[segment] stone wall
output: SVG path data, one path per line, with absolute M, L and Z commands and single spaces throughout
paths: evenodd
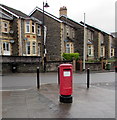
M 102 66 L 101 62 L 97 63 L 86 63 L 85 65 L 86 69 L 90 68 L 90 70 L 95 71 L 102 71 Z
M 24 73 L 31 73 L 36 72 L 38 66 L 39 66 L 41 71 L 42 71 L 42 61 L 40 57 L 34 56 L 2 56 L 1 61 L 0 59 L 0 63 L 2 63 L 2 73 L 9 73 L 13 72 Z
M 73 64 L 73 62 L 71 61 L 48 61 L 46 66 L 46 70 L 49 72 L 56 72 L 58 70 L 58 66 L 61 64 L 66 63 Z
M 61 30 L 60 25 L 61 27 L 61 23 L 53 18 L 50 17 L 45 14 L 44 17 L 45 25 L 47 28 L 47 37 L 46 42 L 47 56 L 47 60 L 61 60 L 61 46 L 60 48 L 61 44 L 61 36 L 60 34 Z M 32 15 L 34 17 L 40 20 L 41 21 L 43 21 L 43 13 L 39 11 L 35 11 Z
M 4 73 L 10 73 L 14 72 L 23 73 L 33 73 L 37 71 L 37 67 L 40 67 L 40 72 L 43 72 L 43 69 L 42 58 L 34 56 L 3 56 L 0 60 L 0 66 L 3 74 Z M 73 70 L 75 71 L 74 65 L 73 65 L 73 61 L 47 61 L 46 64 L 46 71 L 49 72 L 57 72 L 58 68 L 59 65 L 64 63 L 68 63 L 72 64 L 73 66 Z M 90 68 L 90 70 L 95 71 L 100 71 L 105 70 L 101 67 L 103 67 L 101 62 L 95 63 L 87 63 L 85 64 L 86 68 Z M 82 67 L 82 63 L 80 64 L 75 64 L 76 66 L 76 71 L 81 72 Z M 115 67 L 115 63 L 111 63 L 111 68 L 109 69 L 113 70 Z M 0 72 L 1 74 L 1 70 Z

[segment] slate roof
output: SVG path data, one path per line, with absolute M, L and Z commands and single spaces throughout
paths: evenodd
M 59 22 L 64 22 L 60 20 L 60 19 L 53 15 L 45 11 L 44 10 L 44 14 Z M 31 16 L 36 10 L 42 12 L 43 14 L 43 10 L 41 8 L 37 7 L 35 7 L 33 11 L 28 15 Z
M 59 18 L 61 20 L 62 17 L 66 18 L 66 20 L 68 20 L 75 23 L 75 24 L 79 24 L 80 26 L 84 27 L 84 25 L 80 23 L 75 21 L 75 20 L 70 19 L 70 18 L 63 15 Z M 62 21 L 63 21 L 63 20 L 62 19 Z
M 1 11 L 0 12 L 0 18 L 2 18 L 8 20 L 13 20 L 13 18 L 12 17 L 7 15 Z
M 104 31 L 93 26 L 89 25 L 85 23 L 86 26 L 90 28 L 103 33 L 106 34 L 111 35 L 109 33 L 105 32 Z M 84 25 L 84 22 L 81 21 L 80 23 Z
M 29 16 L 22 12 L 13 8 L 7 6 L 2 4 L 0 4 L 0 6 L 1 6 L 11 12 L 15 14 L 20 17 L 27 18 L 29 18 Z

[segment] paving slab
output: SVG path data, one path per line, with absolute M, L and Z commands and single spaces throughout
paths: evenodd
M 95 86 L 92 85 L 88 90 L 84 84 L 74 84 L 73 87 L 73 103 L 69 104 L 70 103 L 60 103 L 59 100 L 59 86 L 55 83 L 51 83 L 53 84 L 43 84 L 38 91 L 36 88 L 32 88 L 27 90 L 21 91 L 3 91 L 2 94 L 2 112 L 3 118 L 115 118 L 115 90 L 113 89 L 106 89 Z

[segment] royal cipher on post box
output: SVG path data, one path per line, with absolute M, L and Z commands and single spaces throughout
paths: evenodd
M 58 71 L 59 69 L 59 81 L 60 93 L 59 91 L 60 95 L 60 102 L 67 103 L 72 103 L 72 77 L 73 79 L 72 72 L 72 65 L 70 64 L 62 64 L 60 65 Z

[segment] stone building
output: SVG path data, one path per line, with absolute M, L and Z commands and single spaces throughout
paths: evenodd
M 50 60 L 61 60 L 62 58 L 62 54 L 66 52 L 67 53 L 74 53 L 74 47 L 75 43 L 74 45 L 75 37 L 75 29 L 73 25 L 69 23 L 65 22 L 61 20 L 55 16 L 45 11 L 44 13 L 45 23 L 44 23 L 47 28 L 46 48 L 47 50 L 47 59 Z M 43 10 L 37 7 L 30 13 L 30 17 L 32 16 L 39 20 L 43 21 Z
M 20 11 L 1 4 L 0 5 L 0 32 L 1 30 L 0 37 L 0 55 L 24 56 L 41 56 L 43 57 L 44 46 L 43 35 L 43 28 L 42 30 L 43 24 L 43 10 L 37 7 L 31 12 L 29 16 L 25 14 Z M 84 38 L 84 23 L 82 22 L 79 23 L 67 17 L 67 8 L 64 6 L 59 9 L 60 19 L 55 16 L 45 11 L 44 13 L 46 33 L 46 46 L 45 46 L 47 50 L 47 60 L 62 60 L 62 54 L 65 53 L 80 53 L 81 60 L 83 58 Z M 85 24 L 85 50 L 86 55 L 85 58 L 86 60 L 93 59 L 100 59 L 101 57 L 106 58 L 110 58 L 115 56 L 115 44 L 113 41 L 114 37 L 111 35 L 99 29 L 87 24 Z
M 0 3 L 0 24 L 1 22 L 0 27 L 1 32 L 0 37 L 0 55 L 4 55 L 21 56 L 40 56 L 43 54 L 42 49 L 43 49 L 41 44 L 43 43 L 42 41 L 42 37 L 41 33 L 42 22 L 33 17 L 29 17 L 29 16 L 23 13 L 22 12 L 4 5 L 1 5 Z
M 82 60 L 83 56 L 84 50 L 83 52 L 84 44 L 84 35 L 85 37 L 85 58 L 86 60 L 93 59 L 91 60 L 103 58 L 109 59 L 108 58 L 114 57 L 115 53 L 114 55 L 114 48 L 115 50 L 113 42 L 114 38 L 113 36 L 99 29 L 87 24 L 85 24 L 85 30 L 84 27 L 84 23 L 82 22 L 79 23 L 67 17 L 67 8 L 66 10 L 63 6 L 63 10 L 61 7 L 60 10 L 60 18 L 61 20 L 70 24 L 74 26 L 75 30 L 75 39 L 74 44 L 75 44 L 74 48 L 74 52 L 79 52 Z M 84 29 L 85 31 L 85 36 L 84 33 Z
M 115 49 L 114 39 L 113 35 L 112 35 L 101 30 L 97 28 L 87 24 L 85 24 L 87 28 L 86 32 L 87 31 L 86 39 L 88 43 L 91 42 L 92 49 L 92 53 L 95 53 L 93 54 L 92 54 L 94 58 L 95 59 L 104 58 L 109 59 L 107 58 L 111 58 L 115 56 L 114 48 Z M 88 50 L 87 48 L 87 53 L 89 50 L 89 46 L 87 43 Z M 92 40 L 89 38 L 89 34 L 91 36 Z M 91 30 L 92 32 L 92 37 L 90 34 Z M 83 24 L 85 23 L 81 22 L 79 23 Z M 88 54 L 87 55 L 90 57 Z

